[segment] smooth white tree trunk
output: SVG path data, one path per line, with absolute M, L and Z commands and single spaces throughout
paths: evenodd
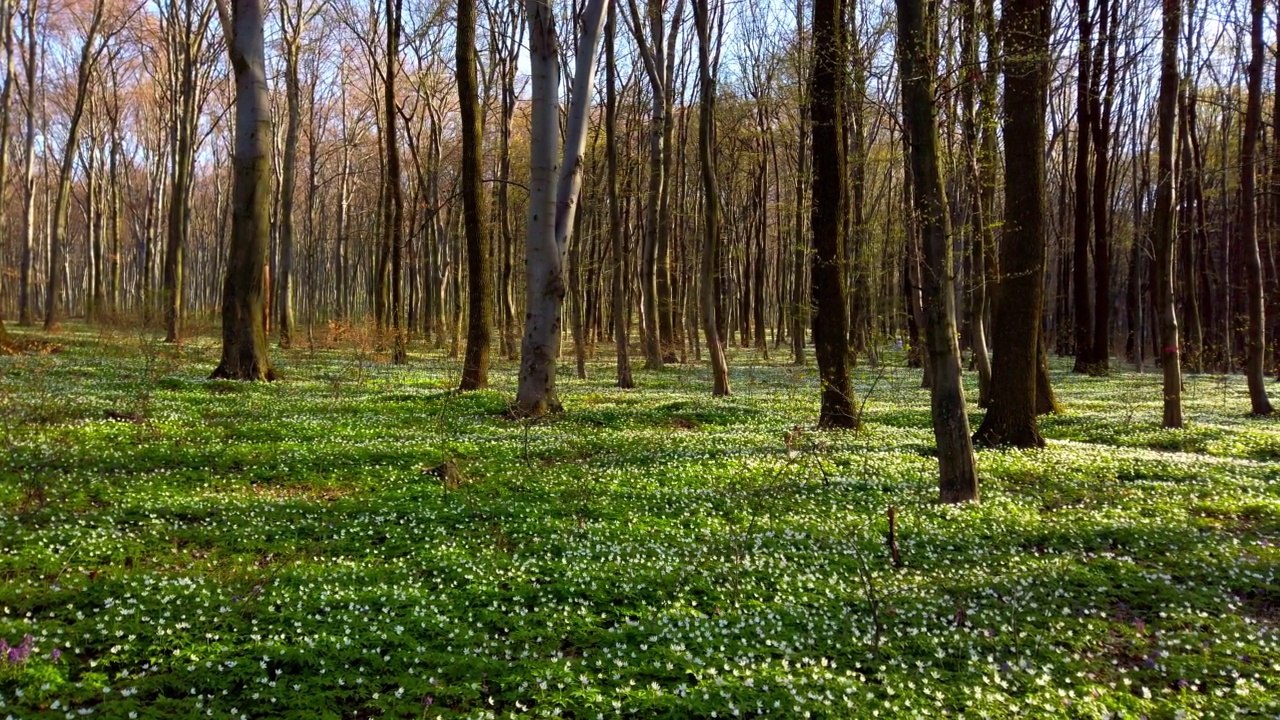
M 560 55 L 551 0 L 527 0 L 532 93 L 530 174 L 528 220 L 526 318 L 515 414 L 524 417 L 537 417 L 560 409 L 555 382 L 565 285 L 566 252 L 572 235 L 583 174 L 583 159 L 594 80 L 596 49 L 601 35 L 609 0 L 590 0 L 583 13 L 562 159 L 559 142 L 559 93 Z

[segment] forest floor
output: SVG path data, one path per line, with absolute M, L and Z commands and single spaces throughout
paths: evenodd
M 12 648 L 0 662 L 0 717 L 237 718 L 505 717 L 526 714 L 572 717 L 1173 717 L 1280 716 L 1280 421 L 1249 419 L 1242 378 L 1194 375 L 1186 380 L 1187 431 L 1160 430 L 1158 375 L 1121 372 L 1102 378 L 1072 375 L 1057 363 L 1053 379 L 1065 412 L 1042 422 L 1050 447 L 1036 452 L 980 451 L 981 504 L 939 506 L 927 399 L 916 372 L 893 366 L 854 371 L 865 427 L 860 433 L 818 433 L 815 374 L 741 350 L 731 357 L 734 397 L 713 400 L 705 367 L 637 373 L 637 390 L 613 389 L 611 357 L 590 364 L 591 381 L 575 380 L 568 358 L 559 385 L 566 412 L 543 422 L 514 421 L 503 414 L 514 393 L 515 364 L 497 362 L 490 391 L 456 395 L 459 362 L 419 350 L 398 368 L 360 344 L 272 353 L 285 379 L 269 385 L 206 381 L 218 355 L 213 337 L 167 347 L 146 332 L 70 327 L 58 337 L 62 352 L 0 358 L 0 636 Z M 897 567 L 886 543 L 889 507 L 896 510 Z

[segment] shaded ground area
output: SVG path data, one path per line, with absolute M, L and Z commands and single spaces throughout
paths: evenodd
M 497 717 L 528 713 L 577 717 L 915 717 L 919 716 L 1066 717 L 1280 715 L 1280 582 L 1280 422 L 1245 418 L 1247 395 L 1241 378 L 1189 377 L 1187 431 L 1160 431 L 1157 375 L 1072 376 L 1061 365 L 1053 378 L 1067 412 L 1044 422 L 1050 448 L 1036 453 L 981 451 L 982 505 L 938 507 L 927 400 L 916 373 L 896 366 L 855 371 L 866 430 L 859 434 L 817 434 L 816 374 L 741 354 L 732 358 L 735 398 L 712 400 L 709 373 L 700 368 L 637 373 L 638 391 L 615 390 L 608 357 L 591 364 L 591 381 L 561 380 L 566 414 L 541 423 L 515 422 L 502 414 L 514 391 L 515 366 L 497 366 L 493 391 L 456 396 L 459 362 L 420 352 L 402 369 L 359 347 L 275 353 L 285 381 L 260 385 L 204 381 L 217 358 L 211 339 L 171 348 L 137 331 L 92 331 L 62 335 L 63 352 L 0 358 L 0 636 L 13 646 L 32 635 L 26 659 L 0 662 L 0 717 L 61 717 L 90 707 L 101 717 Z M 885 544 L 887 508 L 895 507 L 902 567 L 895 567 Z

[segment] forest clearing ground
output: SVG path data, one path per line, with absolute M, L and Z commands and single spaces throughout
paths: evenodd
M 1068 361 L 1054 363 L 1053 381 L 1066 413 L 1043 419 L 1046 451 L 979 451 L 982 503 L 960 507 L 939 506 L 927 394 L 902 363 L 853 371 L 865 427 L 861 433 L 818 433 L 816 372 L 739 350 L 729 356 L 734 397 L 713 400 L 706 366 L 636 372 L 637 390 L 614 389 L 612 357 L 591 361 L 592 380 L 578 381 L 566 359 L 558 380 L 566 413 L 536 423 L 503 416 L 515 392 L 515 363 L 495 362 L 491 390 L 456 395 L 461 362 L 411 345 L 409 366 L 390 366 L 364 344 L 271 353 L 285 379 L 263 385 L 205 381 L 219 354 L 212 336 L 168 347 L 142 331 L 70 326 L 56 338 L 62 352 L 0 358 L 0 636 L 14 647 L 31 634 L 30 656 L 0 661 L 0 717 L 60 717 L 90 707 L 98 717 L 498 717 L 528 713 L 578 717 L 871 717 L 1069 717 L 1280 716 L 1280 420 L 1248 418 L 1243 377 L 1187 376 L 1185 431 L 1162 430 L 1159 374 L 1071 375 Z M 889 507 L 895 507 L 902 567 L 894 567 L 885 543 Z

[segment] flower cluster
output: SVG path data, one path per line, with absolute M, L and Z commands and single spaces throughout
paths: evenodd
M 12 667 L 25 664 L 31 655 L 34 644 L 34 637 L 26 633 L 19 644 L 11 647 L 6 639 L 0 637 L 0 662 Z

